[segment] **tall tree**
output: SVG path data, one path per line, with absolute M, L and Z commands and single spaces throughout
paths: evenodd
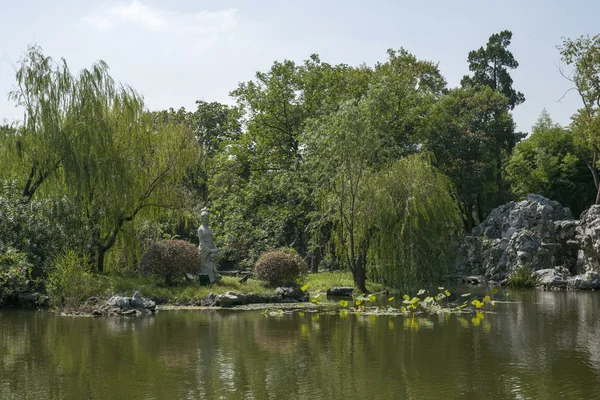
M 470 52 L 468 56 L 469 70 L 473 72 L 472 76 L 465 75 L 461 81 L 463 87 L 487 86 L 503 94 L 507 98 L 509 110 L 526 101 L 524 95 L 512 88 L 513 80 L 508 70 L 517 68 L 519 64 L 508 49 L 512 38 L 512 31 L 505 30 L 499 33 L 491 35 L 486 46 Z M 501 204 L 504 200 L 503 161 L 503 151 L 510 153 L 515 144 L 525 135 L 515 132 L 514 129 L 492 132 L 496 142 L 495 150 L 496 168 L 497 202 Z
M 513 81 L 508 70 L 517 68 L 519 65 L 512 53 L 507 49 L 511 42 L 513 32 L 506 30 L 499 33 L 491 35 L 485 48 L 481 47 L 477 50 L 470 51 L 468 55 L 469 70 L 473 72 L 473 76 L 465 75 L 461 81 L 462 86 L 474 86 L 481 85 L 488 86 L 498 91 L 507 97 L 509 106 L 511 110 L 526 100 L 522 93 L 517 91 L 512 87 Z
M 64 59 L 59 65 L 44 56 L 39 48 L 31 47 L 17 72 L 17 87 L 10 96 L 25 109 L 23 125 L 17 128 L 18 135 L 4 135 L 12 155 L 10 162 L 22 157 L 28 171 L 23 171 L 24 197 L 29 199 L 43 187 L 44 191 L 61 190 L 69 195 L 78 204 L 89 235 L 89 247 L 95 258 L 98 270 L 103 271 L 106 253 L 114 246 L 127 223 L 132 222 L 141 214 L 154 215 L 164 208 L 172 207 L 178 196 L 176 187 L 197 154 L 197 145 L 190 131 L 182 124 L 155 124 L 154 116 L 145 109 L 142 97 L 129 87 L 116 84 L 110 76 L 106 63 L 99 62 L 75 75 L 71 74 Z M 49 178 L 55 178 L 55 185 L 48 185 Z
M 16 74 L 16 88 L 9 93 L 9 98 L 15 101 L 16 105 L 24 111 L 22 125 L 17 128 L 18 134 L 11 134 L 8 130 L 4 130 L 3 140 L 8 152 L 0 161 L 3 170 L 17 176 L 22 186 L 21 194 L 25 200 L 29 200 L 45 182 L 56 174 L 68 153 L 69 138 L 65 131 L 66 114 L 72 101 L 75 83 L 64 58 L 57 62 L 43 55 L 40 48 L 36 46 L 30 46 L 19 62 L 19 68 Z M 106 67 L 101 62 L 92 67 L 92 71 L 99 71 Z
M 331 65 L 321 61 L 317 55 L 312 56 L 301 65 L 289 61 L 275 62 L 267 72 L 257 72 L 254 80 L 240 84 L 238 88 L 231 93 L 243 114 L 245 129 L 236 139 L 228 141 L 222 152 L 215 156 L 214 175 L 209 178 L 210 200 L 218 212 L 215 222 L 223 224 L 222 228 L 227 234 L 227 242 L 223 244 L 226 260 L 230 256 L 251 265 L 258 255 L 267 248 L 291 245 L 303 254 L 307 252 L 308 237 L 305 228 L 308 223 L 308 217 L 315 208 L 312 190 L 302 168 L 305 154 L 301 145 L 308 120 L 334 112 L 339 108 L 340 100 L 362 96 L 366 91 L 371 70 L 363 66 L 355 68 L 345 65 Z
M 574 215 L 578 215 L 595 201 L 595 193 L 591 190 L 595 185 L 584 161 L 579 158 L 578 151 L 574 138 L 571 132 L 553 121 L 547 111 L 543 110 L 532 130 L 531 135 L 516 146 L 507 165 L 507 175 L 510 179 L 512 192 L 519 197 L 524 197 L 530 193 L 537 193 L 557 201 L 571 209 Z
M 466 231 L 470 232 L 474 225 L 475 211 L 481 220 L 483 216 L 483 199 L 489 181 L 493 182 L 497 166 L 495 162 L 497 145 L 496 138 L 499 134 L 511 131 L 514 125 L 509 112 L 506 98 L 485 85 L 471 88 L 460 88 L 453 90 L 435 105 L 428 119 L 428 125 L 423 138 L 423 150 L 432 152 L 435 156 L 435 164 L 452 179 L 456 189 Z
M 367 253 L 371 234 L 365 230 L 365 225 L 360 223 L 360 214 L 368 200 L 367 189 L 370 175 L 381 145 L 381 140 L 372 129 L 368 104 L 366 101 L 348 101 L 341 104 L 339 110 L 313 122 L 306 139 L 311 168 L 314 172 L 315 183 L 319 186 L 320 209 L 334 225 L 334 240 L 337 255 L 345 266 L 351 270 L 356 285 L 361 291 L 366 292 L 366 279 Z
M 580 154 L 585 161 L 593 177 L 596 188 L 596 204 L 600 204 L 600 178 L 598 167 L 600 148 L 600 34 L 593 37 L 583 36 L 573 40 L 567 38 L 563 40 L 563 44 L 558 47 L 561 55 L 562 60 L 565 64 L 573 67 L 572 73 L 568 74 L 563 71 L 562 75 L 573 84 L 582 101 L 583 105 L 572 118 L 573 122 L 571 127 L 580 150 Z
M 376 280 L 398 289 L 409 290 L 419 285 L 436 284 L 443 280 L 453 267 L 452 244 L 459 240 L 463 232 L 459 210 L 455 201 L 452 181 L 429 163 L 428 156 L 421 154 L 413 154 L 394 162 L 369 178 L 368 187 L 368 199 L 359 215 L 361 224 L 367 226 L 366 231 L 370 233 L 370 244 L 368 254 L 369 269 Z
M 172 108 L 154 113 L 157 123 L 163 123 L 182 124 L 192 131 L 200 149 L 201 153 L 196 166 L 186 181 L 186 185 L 194 192 L 198 192 L 201 202 L 206 205 L 209 201 L 208 184 L 209 178 L 214 175 L 215 157 L 224 150 L 226 146 L 237 140 L 242 131 L 240 110 L 236 107 L 214 102 L 196 101 L 196 110 L 192 112 L 187 111 L 182 107 L 176 111 Z

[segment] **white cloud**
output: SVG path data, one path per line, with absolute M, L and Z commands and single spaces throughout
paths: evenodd
M 135 0 L 133 0 L 130 4 L 111 7 L 110 12 L 114 17 L 140 24 L 146 28 L 152 30 L 161 30 L 168 27 L 169 23 L 166 17 L 167 13 L 161 10 L 147 6 Z
M 97 10 L 83 17 L 83 21 L 96 29 L 103 31 L 110 31 L 118 25 L 136 25 L 151 31 L 159 31 L 186 35 L 203 36 L 213 40 L 216 35 L 232 32 L 238 25 L 236 8 L 216 11 L 202 11 L 194 13 L 187 13 L 168 10 L 146 5 L 137 0 L 133 0 L 128 4 L 123 3 Z
M 105 31 L 109 31 L 113 28 L 114 24 L 108 19 L 104 17 L 100 16 L 96 16 L 91 15 L 83 17 L 83 20 L 94 27 L 99 30 Z

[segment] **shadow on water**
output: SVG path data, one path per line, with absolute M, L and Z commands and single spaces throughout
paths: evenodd
M 63 317 L 48 313 L 11 310 L 0 311 L 0 399 L 138 399 L 222 398 L 231 399 L 390 399 L 467 398 L 522 399 L 600 398 L 600 323 L 594 311 L 600 309 L 600 294 L 593 292 L 547 292 L 531 290 L 510 292 L 513 303 L 497 304 L 491 313 L 463 315 L 437 315 L 431 318 L 297 312 L 271 317 L 257 311 L 162 311 L 154 317 L 102 319 Z

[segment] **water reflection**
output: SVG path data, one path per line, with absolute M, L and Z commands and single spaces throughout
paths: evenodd
M 260 312 L 210 311 L 182 311 L 160 312 L 156 317 L 99 319 L 59 317 L 45 312 L 0 311 L 0 399 L 105 399 L 116 398 L 171 399 L 191 398 L 219 399 L 390 399 L 394 398 L 419 399 L 442 397 L 451 399 L 480 398 L 509 399 L 600 398 L 600 325 L 593 311 L 600 308 L 600 295 L 592 292 L 556 292 L 529 291 L 512 293 L 514 303 L 498 304 L 493 313 L 462 315 L 441 314 L 431 318 L 298 312 L 269 318 Z

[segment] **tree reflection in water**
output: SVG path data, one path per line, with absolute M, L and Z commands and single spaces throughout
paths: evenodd
M 434 398 L 594 398 L 600 385 L 600 324 L 593 312 L 600 307 L 600 294 L 593 292 L 546 292 L 532 290 L 514 294 L 515 303 L 496 305 L 495 313 L 458 315 L 441 314 L 430 317 L 380 316 L 297 312 L 271 317 L 260 312 L 212 311 L 163 311 L 154 317 L 102 319 L 63 317 L 48 313 L 11 310 L 0 310 L 0 399 L 122 398 L 169 399 L 189 398 L 268 399 Z

